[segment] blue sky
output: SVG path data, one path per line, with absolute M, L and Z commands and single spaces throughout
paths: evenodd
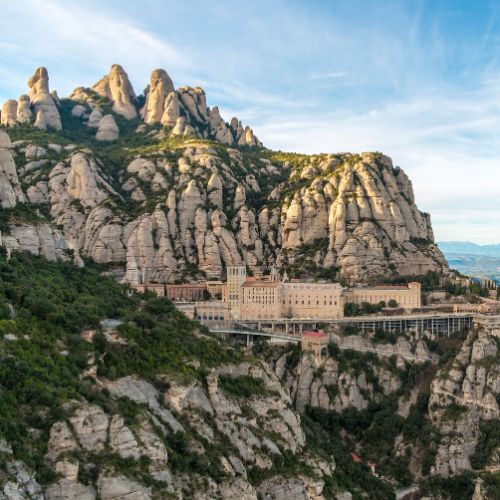
M 38 65 L 48 67 L 52 87 L 65 97 L 75 86 L 89 86 L 105 73 L 113 62 L 123 64 L 138 94 L 147 84 L 151 70 L 160 66 L 168 71 L 175 85 L 200 85 L 206 89 L 209 105 L 218 105 L 227 121 L 234 115 L 252 126 L 261 140 L 270 148 L 304 152 L 383 151 L 412 178 L 419 208 L 431 212 L 436 240 L 469 240 L 481 243 L 500 242 L 500 2 L 484 0 L 384 0 L 235 1 L 105 0 L 0 0 L 0 102 L 25 92 L 27 79 Z

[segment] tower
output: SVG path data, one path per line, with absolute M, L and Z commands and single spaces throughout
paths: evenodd
M 246 280 L 246 266 L 242 265 L 238 266 L 228 266 L 227 271 L 227 297 L 230 313 L 234 319 L 238 319 L 240 315 L 240 310 L 242 293 L 241 286 Z

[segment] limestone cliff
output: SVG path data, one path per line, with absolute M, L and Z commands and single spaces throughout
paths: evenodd
M 497 444 L 486 456 L 480 457 L 480 448 L 486 444 L 480 443 L 481 435 L 490 423 L 498 422 L 500 415 L 498 403 L 500 399 L 500 329 L 480 326 L 470 331 L 459 352 L 447 365 L 440 370 L 432 384 L 429 405 L 429 416 L 432 421 L 441 431 L 442 436 L 437 451 L 434 467 L 434 473 L 446 476 L 473 469 L 496 469 L 500 464 L 500 458 L 498 446 L 498 431 L 490 437 L 491 444 L 495 445 L 494 436 Z
M 446 262 L 434 243 L 429 215 L 417 210 L 410 180 L 388 157 L 378 153 L 323 155 L 310 156 L 276 153 L 264 148 L 249 127 L 244 127 L 237 117 L 225 123 L 217 107 L 208 107 L 203 88 L 186 86 L 176 89 L 166 71 L 154 70 L 144 96 L 137 97 L 124 70 L 117 64 L 92 89 L 78 86 L 68 98 L 58 101 L 48 93 L 48 74 L 42 67 L 30 81 L 31 94 L 17 103 L 7 102 L 2 117 L 14 144 L 11 149 L 19 180 L 2 181 L 2 205 L 11 207 L 27 198 L 42 219 L 61 230 L 68 249 L 106 264 L 120 278 L 131 265 L 155 280 L 220 276 L 226 266 L 244 262 L 251 268 L 276 264 L 294 271 L 317 275 L 328 269 L 329 276 L 360 282 L 401 275 L 425 274 L 429 270 L 446 271 Z M 35 118 L 35 127 L 48 128 L 46 134 L 32 130 L 30 112 Z M 55 132 L 62 127 L 64 135 Z

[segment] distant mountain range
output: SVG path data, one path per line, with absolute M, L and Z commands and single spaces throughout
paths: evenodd
M 463 274 L 470 276 L 482 278 L 490 278 L 500 283 L 500 244 L 481 245 L 470 242 L 453 241 L 451 242 L 439 242 L 438 246 L 445 256 L 450 267 L 459 271 Z
M 498 257 L 500 258 L 500 243 L 498 244 L 481 245 L 471 242 L 465 241 L 451 241 L 447 242 L 438 242 L 437 244 L 440 250 L 445 254 L 449 253 L 458 254 L 481 255 L 485 256 Z

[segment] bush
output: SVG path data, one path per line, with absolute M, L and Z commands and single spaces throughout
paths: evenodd
M 269 393 L 262 379 L 257 378 L 247 375 L 232 377 L 229 375 L 221 375 L 219 378 L 219 385 L 225 393 L 234 397 L 241 399 L 247 399 L 253 397 L 262 397 L 268 395 Z

